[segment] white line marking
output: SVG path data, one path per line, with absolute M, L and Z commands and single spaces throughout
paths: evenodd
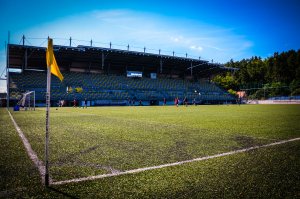
M 20 128 L 15 121 L 9 110 L 7 110 L 16 129 L 24 145 L 28 155 L 31 160 L 32 160 L 39 172 L 43 183 L 45 182 L 45 167 L 42 161 L 38 159 L 38 157 L 36 153 L 33 150 L 29 142 Z M 52 180 L 50 177 L 50 182 L 51 184 Z
M 251 147 L 243 149 L 237 150 L 232 151 L 214 155 L 183 161 L 167 164 L 149 167 L 142 168 L 130 170 L 122 172 L 115 173 L 109 174 L 105 174 L 80 178 L 67 180 L 63 181 L 52 182 L 53 185 L 60 185 L 70 183 L 85 181 L 98 179 L 115 176 L 137 173 L 145 171 L 150 170 L 158 169 L 168 167 L 175 166 L 179 165 L 193 162 L 206 160 L 235 154 L 257 149 L 262 148 L 283 144 L 289 142 L 297 141 L 300 140 L 300 137 L 297 138 L 280 141 L 264 145 Z

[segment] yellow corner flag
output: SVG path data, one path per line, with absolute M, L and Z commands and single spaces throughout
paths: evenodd
M 46 53 L 46 58 L 47 66 L 50 67 L 51 71 L 52 74 L 56 76 L 62 81 L 63 81 L 63 77 L 64 78 L 61 73 L 58 66 L 54 55 L 53 48 L 53 40 L 49 38 L 48 41 L 48 47 Z

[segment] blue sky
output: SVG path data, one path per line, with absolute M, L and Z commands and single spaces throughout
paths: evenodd
M 280 52 L 292 49 L 298 50 L 300 46 L 300 24 L 297 20 L 300 16 L 300 1 L 296 0 L 215 0 L 181 1 L 162 1 L 154 0 L 150 1 L 134 0 L 92 0 L 88 1 L 78 0 L 63 0 L 44 1 L 0 0 L 0 25 L 0 76 L 5 68 L 5 41 L 7 41 L 7 32 L 10 31 L 10 42 L 19 44 L 23 34 L 27 37 L 26 44 L 40 46 L 45 46 L 47 36 L 54 38 L 54 44 L 68 45 L 68 37 L 73 37 L 73 46 L 82 45 L 89 45 L 88 41 L 93 40 L 95 46 L 108 47 L 108 43 L 112 42 L 114 48 L 125 49 L 129 43 L 131 50 L 142 51 L 145 46 L 148 52 L 157 53 L 159 48 L 163 54 L 170 54 L 174 51 L 176 56 L 183 56 L 187 53 L 188 57 L 201 58 L 210 61 L 225 63 L 231 59 L 239 60 L 253 56 L 259 56 L 263 58 L 270 56 L 275 52 Z M 0 81 L 0 92 L 5 91 L 5 81 Z

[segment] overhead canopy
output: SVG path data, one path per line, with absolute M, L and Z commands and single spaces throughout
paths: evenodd
M 237 70 L 233 68 L 227 68 L 220 64 L 210 63 L 206 60 L 194 59 L 183 57 L 172 56 L 142 52 L 115 49 L 98 47 L 86 46 L 68 47 L 70 46 L 54 46 L 54 51 L 56 59 L 61 71 L 72 71 L 97 72 L 112 74 L 126 74 L 126 71 L 141 71 L 145 74 L 156 73 L 163 75 L 173 75 L 181 77 L 187 76 L 206 77 L 216 73 L 219 73 L 225 70 Z M 9 54 L 9 68 L 18 69 L 46 70 L 46 48 L 44 47 L 28 46 L 24 45 L 8 44 Z

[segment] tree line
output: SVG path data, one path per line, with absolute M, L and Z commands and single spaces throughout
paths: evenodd
M 238 68 L 233 72 L 228 72 L 218 75 L 213 78 L 213 82 L 228 90 L 230 93 L 234 94 L 238 91 L 246 91 L 248 97 L 252 98 L 259 99 L 277 96 L 295 96 L 300 95 L 300 48 L 298 51 L 292 50 L 280 53 L 276 52 L 270 57 L 263 59 L 260 57 L 255 56 L 248 59 L 244 59 L 240 61 L 235 61 L 231 60 L 224 65 L 227 67 Z

